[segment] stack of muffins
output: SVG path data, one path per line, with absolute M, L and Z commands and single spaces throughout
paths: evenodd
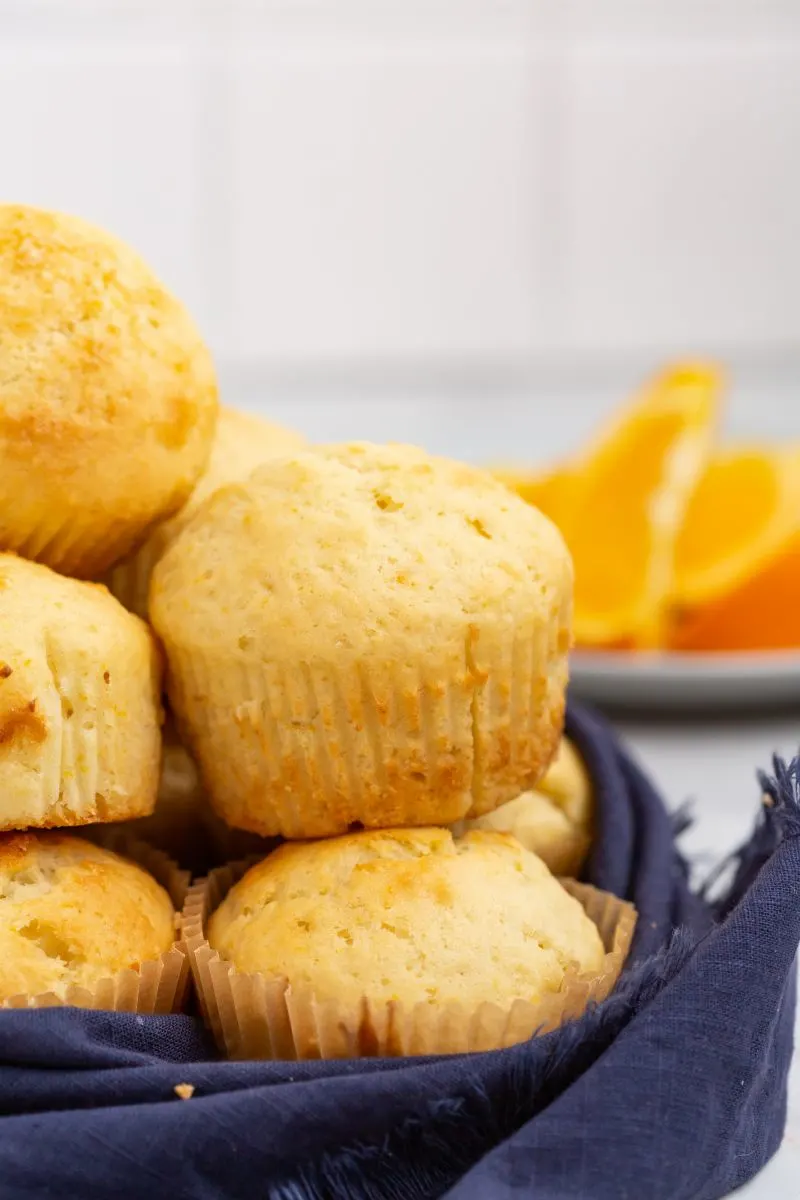
M 0 862 L 0 1004 L 65 1003 L 165 1012 L 182 1004 L 187 962 L 217 1041 L 233 1056 L 305 1057 L 446 1052 L 503 1046 L 553 1026 L 607 993 L 621 968 L 635 921 L 628 905 L 550 873 L 576 873 L 589 842 L 590 794 L 584 771 L 562 732 L 572 588 L 570 557 L 553 525 L 484 472 L 401 446 L 305 447 L 299 436 L 218 407 L 211 360 L 185 312 L 129 249 L 81 221 L 8 206 L 0 212 L 0 548 L 5 630 L 0 669 L 0 829 Z M 162 849 L 185 864 L 209 852 L 222 864 L 192 887 Z M 162 755 L 162 646 L 170 714 Z M 36 830 L 86 825 L 92 840 Z M 231 863 L 240 837 L 259 859 Z

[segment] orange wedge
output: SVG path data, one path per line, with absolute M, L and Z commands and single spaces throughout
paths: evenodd
M 666 604 L 672 589 L 674 546 L 689 500 L 705 467 L 718 412 L 722 381 L 716 368 L 700 364 L 685 364 L 661 373 L 606 429 L 588 452 L 573 464 L 574 490 L 569 503 L 569 518 L 564 531 L 575 565 L 575 637 L 577 644 L 589 647 L 649 647 L 661 644 Z
M 800 447 L 781 449 L 744 447 L 731 449 L 714 455 L 688 507 L 683 527 L 676 541 L 674 587 L 667 639 L 672 648 L 688 650 L 762 649 L 800 647 Z
M 540 510 L 565 533 L 568 525 L 571 502 L 575 489 L 575 469 L 568 464 L 540 474 L 530 474 L 521 469 L 513 468 L 498 468 L 493 472 L 496 476 L 528 503 Z

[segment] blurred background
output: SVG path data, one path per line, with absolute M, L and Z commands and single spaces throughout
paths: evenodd
M 285 0 L 0 0 L 0 190 L 5 198 L 71 210 L 110 228 L 139 248 L 191 308 L 215 351 L 226 398 L 301 427 L 314 437 L 399 437 L 469 458 L 545 459 L 575 446 L 576 437 L 665 358 L 702 352 L 725 361 L 734 379 L 728 423 L 732 431 L 780 438 L 800 434 L 800 7 L 794 0 Z

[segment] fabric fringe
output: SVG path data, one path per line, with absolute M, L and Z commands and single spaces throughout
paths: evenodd
M 737 903 L 753 882 L 764 864 L 784 839 L 800 836 L 800 756 L 787 763 L 777 754 L 773 758 L 773 775 L 758 771 L 757 779 L 763 795 L 763 804 L 750 838 L 722 861 L 709 873 L 699 890 L 699 895 L 710 905 L 716 921 L 723 919 Z M 717 896 L 713 898 L 711 894 L 718 881 L 727 874 L 731 875 L 730 884 Z
M 670 819 L 673 837 L 676 839 L 683 835 L 686 831 L 694 825 L 696 819 L 694 810 L 696 802 L 692 799 L 687 799 L 670 815 Z
M 787 765 L 783 759 L 776 755 L 773 759 L 773 777 L 763 772 L 758 772 L 758 781 L 764 793 L 771 802 L 766 808 L 767 814 L 778 827 L 783 837 L 800 837 L 800 756 L 795 758 Z
M 272 1186 L 267 1194 L 270 1200 L 323 1200 L 344 1195 L 350 1200 L 430 1200 L 441 1195 L 487 1153 L 551 1103 L 578 1075 L 589 1069 L 625 1027 L 682 967 L 694 949 L 694 941 L 680 929 L 664 950 L 631 970 L 620 982 L 614 993 L 600 1006 L 593 1006 L 579 1019 L 538 1040 L 537 1050 L 540 1054 L 543 1042 L 550 1042 L 545 1061 L 511 1059 L 513 1066 L 503 1077 L 501 1105 L 482 1081 L 484 1073 L 477 1068 L 469 1087 L 459 1096 L 439 1100 L 400 1124 L 378 1145 L 356 1143 L 304 1165 L 295 1178 Z
M 295 1177 L 269 1187 L 268 1200 L 325 1200 L 332 1196 L 347 1196 L 349 1200 L 432 1200 L 445 1192 L 482 1157 L 556 1099 L 568 1083 L 590 1068 L 632 1019 L 681 970 L 696 948 L 697 939 L 679 928 L 663 951 L 628 969 L 603 1005 L 591 1007 L 582 1017 L 537 1041 L 537 1055 L 515 1059 L 503 1078 L 503 1104 L 498 1105 L 477 1071 L 461 1095 L 440 1100 L 399 1124 L 379 1145 L 353 1144 L 303 1166 Z M 782 839 L 800 836 L 800 757 L 788 764 L 776 755 L 771 776 L 759 772 L 758 780 L 766 800 L 751 838 L 709 874 L 698 893 L 709 902 L 716 920 L 722 919 L 740 900 Z M 692 806 L 687 802 L 671 818 L 676 838 L 686 831 L 693 822 Z M 710 889 L 730 870 L 732 881 L 714 901 L 708 900 Z M 689 864 L 678 854 L 681 869 L 689 872 Z M 549 1052 L 541 1057 L 544 1041 Z

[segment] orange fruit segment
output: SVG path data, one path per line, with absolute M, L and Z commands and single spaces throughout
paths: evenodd
M 672 589 L 675 541 L 692 494 L 707 460 L 719 407 L 722 380 L 715 367 L 688 363 L 659 374 L 601 435 L 593 447 L 574 463 L 568 521 L 563 529 L 575 565 L 575 642 L 586 647 L 650 647 L 660 645 L 667 601 Z
M 800 524 L 797 502 L 800 491 L 800 447 L 782 450 L 768 447 L 732 447 L 715 454 L 703 474 L 687 508 L 684 524 L 676 540 L 674 594 L 677 603 L 689 606 L 699 604 L 729 592 L 744 579 L 753 575 L 760 565 L 775 555 Z
M 675 580 L 667 636 L 669 647 L 682 650 L 769 649 L 800 647 L 800 447 L 781 449 L 745 447 L 720 452 L 712 459 L 691 500 L 675 547 Z
M 569 512 L 575 488 L 575 469 L 568 464 L 540 474 L 530 474 L 521 469 L 511 468 L 497 468 L 494 472 L 495 476 L 503 482 L 529 504 L 537 508 L 564 532 L 569 522 Z

